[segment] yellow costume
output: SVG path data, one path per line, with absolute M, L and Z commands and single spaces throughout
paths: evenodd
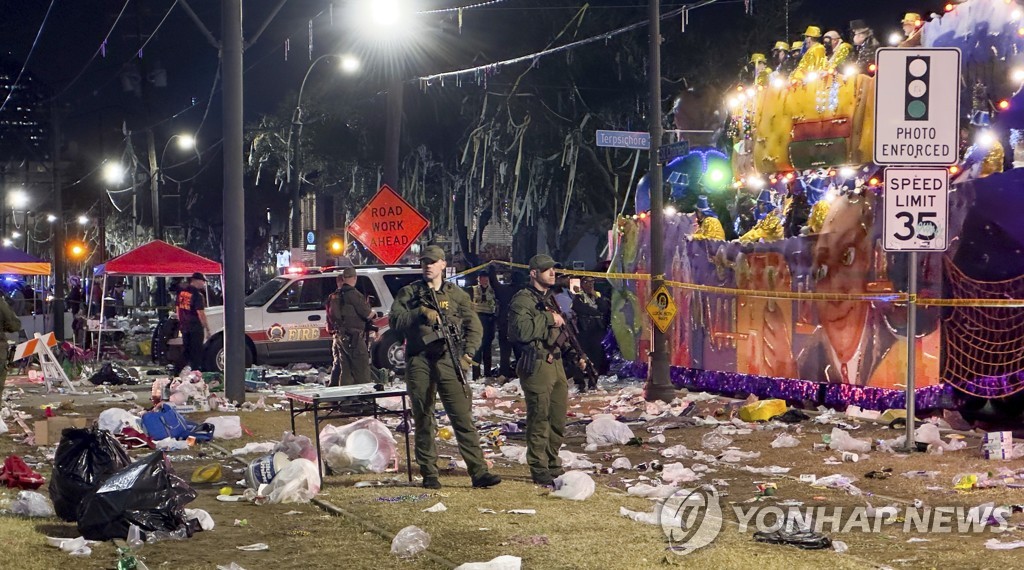
M 806 50 L 796 68 L 790 76 L 794 79 L 803 79 L 807 73 L 821 71 L 827 69 L 828 61 L 825 46 L 818 41 L 814 41 Z M 809 39 L 817 39 L 821 38 L 821 29 L 815 26 L 809 26 L 805 32 L 804 37 Z
M 812 235 L 820 232 L 829 211 L 829 202 L 824 199 L 819 199 L 813 206 L 806 225 Z
M 761 220 L 749 231 L 738 239 L 740 243 L 755 243 L 762 240 L 767 243 L 782 240 L 784 237 L 784 230 L 781 217 L 776 210 L 768 214 Z
M 721 223 L 716 217 L 706 216 L 701 222 L 698 231 L 692 235 L 692 240 L 706 240 L 725 241 L 725 233 Z
M 1004 148 L 997 139 L 993 144 L 992 148 L 983 160 L 979 177 L 985 177 L 995 173 L 1001 173 L 1004 169 Z
M 766 60 L 767 62 L 765 55 L 761 53 L 754 53 L 751 58 L 750 63 L 755 65 L 755 70 L 758 63 L 764 64 L 763 69 L 759 72 L 755 71 L 755 77 L 754 82 L 755 86 L 767 86 L 772 69 L 766 66 Z
M 852 44 L 843 41 L 839 46 L 834 49 L 833 54 L 828 63 L 828 68 L 831 70 L 843 71 L 839 68 L 848 60 L 852 52 Z

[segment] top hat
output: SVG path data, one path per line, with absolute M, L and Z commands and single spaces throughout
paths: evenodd
M 852 21 L 851 21 L 849 26 L 851 31 L 855 33 L 866 31 L 870 31 L 870 27 L 861 19 L 857 19 Z

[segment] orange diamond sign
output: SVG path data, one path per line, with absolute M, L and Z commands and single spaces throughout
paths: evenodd
M 429 221 L 389 186 L 384 184 L 378 192 L 348 226 L 348 232 L 385 264 L 391 265 L 396 263 L 429 225 Z

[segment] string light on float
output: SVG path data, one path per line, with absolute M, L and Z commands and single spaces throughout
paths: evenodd
M 1024 67 L 1017 67 L 1012 70 L 1010 74 L 1011 80 L 1016 83 L 1020 83 L 1024 82 Z
M 815 82 L 818 78 L 818 72 L 814 71 L 811 71 L 806 74 L 805 78 L 805 82 L 810 83 Z
M 995 136 L 991 130 L 983 130 L 977 135 L 976 139 L 976 143 L 981 147 L 985 149 L 989 149 L 993 147 L 996 140 Z
M 772 77 L 771 84 L 772 88 L 780 89 L 785 88 L 786 82 L 781 76 Z
M 854 168 L 846 166 L 848 167 L 843 167 L 839 169 L 839 174 L 842 178 L 849 179 L 854 177 L 856 172 Z
M 843 76 L 846 78 L 850 78 L 856 75 L 858 70 L 856 66 L 851 64 L 851 65 L 846 66 L 843 72 Z
M 665 207 L 663 211 L 666 216 L 673 216 L 677 214 L 678 213 L 677 209 L 674 206 L 670 205 Z

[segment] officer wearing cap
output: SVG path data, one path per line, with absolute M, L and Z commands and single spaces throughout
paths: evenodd
M 576 359 L 576 355 L 567 354 L 568 348 L 558 345 L 565 321 L 560 313 L 550 308 L 553 304 L 551 288 L 555 283 L 555 268 L 559 267 L 550 256 L 541 254 L 531 258 L 529 263 L 530 285 L 516 294 L 511 301 L 508 333 L 511 340 L 521 346 L 521 356 L 517 363 L 517 371 L 525 396 L 527 407 L 527 459 L 533 482 L 540 485 L 551 486 L 554 478 L 564 474 L 558 454 L 564 435 L 567 411 L 568 390 L 566 373 L 560 360 L 564 357 Z M 585 366 L 585 360 L 578 359 L 577 364 L 582 370 Z
M 436 423 L 434 414 L 435 397 L 438 393 L 451 423 L 461 454 L 467 465 L 473 487 L 484 488 L 501 483 L 501 478 L 489 472 L 480 445 L 479 435 L 473 423 L 470 387 L 460 384 L 444 339 L 437 339 L 435 327 L 441 320 L 438 310 L 443 311 L 446 320 L 461 327 L 464 339 L 461 354 L 454 355 L 466 372 L 474 365 L 472 357 L 481 344 L 482 328 L 468 293 L 443 279 L 446 265 L 445 252 L 438 245 L 426 246 L 420 258 L 423 278 L 401 288 L 393 302 L 389 318 L 391 327 L 406 341 L 406 382 L 411 402 L 415 431 L 415 452 L 425 488 L 436 489 L 441 487 L 438 477 L 437 454 L 435 443 Z
M 183 351 L 182 358 L 175 367 L 175 374 L 179 373 L 187 363 L 194 370 L 202 370 L 202 349 L 205 338 L 209 335 L 209 327 L 205 316 L 206 300 L 205 295 L 206 279 L 203 273 L 196 272 L 191 275 L 188 286 L 178 292 L 176 300 L 176 310 L 183 343 Z
M 328 332 L 332 334 L 332 345 L 333 365 L 331 373 L 330 386 L 342 386 L 371 382 L 366 333 L 376 330 L 372 320 L 372 312 L 364 294 L 355 288 L 357 273 L 355 267 L 346 267 L 337 279 L 338 289 L 329 295 L 326 303 L 327 323 Z

